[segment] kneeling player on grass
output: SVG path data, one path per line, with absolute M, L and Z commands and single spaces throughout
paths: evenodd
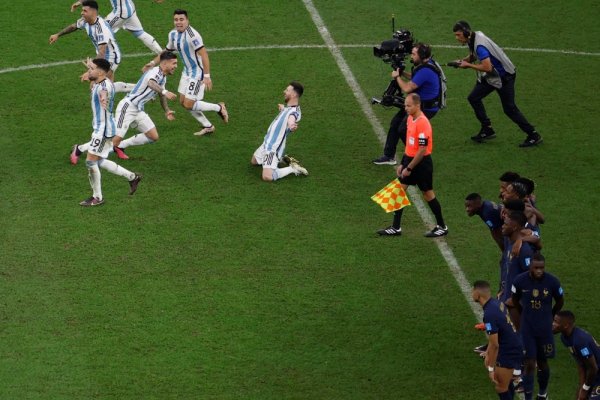
M 280 111 L 269 127 L 262 144 L 254 153 L 251 160 L 251 164 L 256 165 L 262 165 L 263 169 L 262 178 L 265 181 L 274 181 L 282 178 L 292 173 L 296 175 L 308 175 L 307 170 L 298 163 L 298 161 L 290 157 L 284 156 L 286 141 L 289 134 L 297 129 L 301 116 L 301 112 L 299 104 L 299 99 L 303 93 L 303 87 L 299 82 L 293 81 L 288 85 L 284 91 L 284 96 L 285 104 L 279 104 L 278 107 Z M 279 160 L 287 162 L 289 166 L 282 168 L 278 168 Z
M 91 62 L 88 72 L 89 79 L 93 83 L 91 91 L 91 101 L 93 116 L 93 131 L 91 140 L 88 145 L 89 150 L 87 155 L 86 164 L 88 169 L 89 181 L 93 191 L 93 196 L 79 203 L 82 207 L 96 206 L 104 203 L 101 187 L 101 176 L 99 166 L 117 175 L 123 176 L 129 181 L 130 189 L 129 195 L 134 194 L 142 177 L 121 167 L 112 161 L 106 159 L 112 147 L 112 138 L 115 134 L 115 123 L 112 111 L 115 91 L 113 83 L 106 77 L 110 69 L 110 63 L 104 59 L 95 59 Z

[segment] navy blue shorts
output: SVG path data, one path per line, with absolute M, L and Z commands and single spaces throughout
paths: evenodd
M 501 368 L 512 369 L 521 369 L 523 359 L 523 355 L 514 352 L 507 354 L 503 354 L 500 349 L 496 362 L 496 366 Z
M 522 341 L 525 353 L 525 358 L 530 359 L 536 359 L 541 360 L 549 358 L 554 358 L 555 354 L 554 336 L 550 330 L 546 332 L 539 333 L 534 333 L 522 326 L 521 335 Z

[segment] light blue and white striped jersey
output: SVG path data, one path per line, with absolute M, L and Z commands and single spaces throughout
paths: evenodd
M 77 21 L 76 25 L 78 29 L 84 29 L 90 38 L 95 48 L 97 54 L 99 45 L 106 44 L 107 48 L 106 49 L 105 59 L 110 62 L 115 64 L 119 64 L 121 60 L 121 53 L 118 45 L 115 39 L 114 34 L 109 24 L 101 17 L 97 17 L 96 23 L 88 24 L 82 17 Z
M 287 136 L 291 132 L 288 127 L 287 123 L 289 116 L 293 115 L 296 119 L 296 122 L 299 122 L 301 118 L 301 110 L 299 105 L 295 106 L 288 106 L 284 107 L 270 125 L 264 139 L 263 145 L 267 152 L 275 151 L 280 159 L 284 154 Z
M 124 19 L 131 17 L 135 11 L 135 3 L 131 0 L 110 0 L 113 9 L 112 12 L 114 15 Z
M 128 94 L 124 100 L 126 100 L 135 105 L 140 111 L 144 111 L 144 105 L 150 100 L 156 97 L 158 93 L 149 87 L 148 84 L 150 80 L 154 81 L 164 89 L 166 82 L 166 78 L 159 66 L 157 66 L 145 72 L 137 83 L 132 91 Z
M 101 133 L 105 137 L 109 138 L 115 136 L 116 130 L 115 120 L 113 111 L 115 91 L 113 83 L 107 78 L 102 81 L 93 85 L 91 89 L 91 105 L 93 117 L 92 125 L 95 133 Z M 105 107 L 103 107 L 101 93 L 106 91 L 106 98 L 107 102 Z
M 204 71 L 201 58 L 195 53 L 204 46 L 202 38 L 196 30 L 189 25 L 184 32 L 179 32 L 174 29 L 168 35 L 168 42 L 166 46 L 166 50 L 178 52 L 184 64 L 183 74 L 191 78 L 203 80 Z

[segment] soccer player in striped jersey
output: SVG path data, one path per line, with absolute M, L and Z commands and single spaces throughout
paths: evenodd
M 175 119 L 174 111 L 170 110 L 167 100 L 175 100 L 177 95 L 165 89 L 167 76 L 173 74 L 177 67 L 177 55 L 165 50 L 160 56 L 160 64 L 144 73 L 133 89 L 124 99 L 119 102 L 117 109 L 117 133 L 113 141 L 115 152 L 120 159 L 129 159 L 123 150 L 130 146 L 142 145 L 158 141 L 159 137 L 155 124 L 144 110 L 144 105 L 158 95 L 166 118 L 171 121 Z M 137 128 L 138 134 L 126 140 L 122 140 L 132 122 Z
M 107 76 L 110 80 L 114 80 L 114 73 L 118 67 L 121 60 L 121 53 L 110 25 L 102 18 L 98 14 L 98 5 L 96 1 L 91 0 L 87 0 L 82 2 L 81 18 L 74 23 L 68 26 L 59 32 L 50 36 L 49 43 L 53 44 L 62 36 L 73 32 L 79 29 L 85 30 L 96 50 L 96 54 L 95 58 L 102 58 L 107 60 L 110 64 L 110 70 Z M 121 82 L 114 82 L 116 92 L 127 92 L 134 88 L 132 84 Z M 81 80 L 88 80 L 87 72 L 81 76 Z
M 112 6 L 112 10 L 105 18 L 105 19 L 111 27 L 114 33 L 123 28 L 131 33 L 140 40 L 151 50 L 157 54 L 161 53 L 162 49 L 153 36 L 145 32 L 138 17 L 135 5 L 132 0 L 110 0 Z M 77 1 L 71 5 L 71 12 L 75 11 L 78 7 L 82 5 L 82 1 Z
M 178 89 L 180 96 L 180 102 L 201 125 L 203 129 L 193 134 L 200 136 L 214 132 L 216 127 L 206 118 L 204 113 L 208 111 L 217 112 L 224 122 L 228 123 L 228 114 L 224 101 L 217 104 L 203 101 L 205 89 L 212 90 L 212 84 L 209 57 L 202 38 L 198 31 L 189 25 L 188 13 L 184 10 L 178 9 L 174 11 L 174 28 L 168 35 L 167 51 L 178 51 L 184 65 Z M 150 69 L 160 60 L 156 57 L 144 66 L 143 71 Z
M 274 181 L 282 178 L 292 173 L 296 175 L 308 175 L 307 170 L 300 165 L 296 160 L 290 158 L 289 166 L 282 168 L 278 167 L 279 161 L 283 159 L 288 135 L 297 129 L 301 116 L 301 110 L 299 104 L 299 99 L 303 93 L 303 86 L 298 82 L 292 81 L 283 92 L 284 96 L 285 104 L 278 104 L 279 113 L 270 125 L 261 146 L 255 151 L 251 159 L 251 164 L 256 165 L 263 165 L 262 179 L 265 181 Z
M 98 58 L 91 61 L 88 72 L 89 78 L 92 83 L 91 90 L 91 105 L 93 116 L 93 130 L 92 137 L 88 145 L 88 152 L 86 162 L 89 180 L 93 193 L 91 197 L 79 203 L 86 207 L 102 205 L 104 201 L 101 188 L 101 176 L 99 166 L 117 175 L 125 177 L 129 181 L 130 189 L 129 195 L 134 194 L 142 177 L 134 172 L 129 171 L 110 160 L 106 159 L 112 147 L 112 139 L 117 131 L 113 113 L 114 97 L 115 92 L 114 87 L 108 76 L 110 69 L 110 64 L 107 60 Z

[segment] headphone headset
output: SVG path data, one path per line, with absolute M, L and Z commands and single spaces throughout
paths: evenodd
M 462 20 L 458 21 L 455 25 L 455 29 L 458 30 L 462 31 L 464 37 L 468 39 L 469 38 L 471 34 L 471 30 L 470 26 L 467 21 Z
M 423 60 L 431 57 L 431 48 L 428 44 L 420 43 L 417 47 L 417 53 L 420 59 Z

